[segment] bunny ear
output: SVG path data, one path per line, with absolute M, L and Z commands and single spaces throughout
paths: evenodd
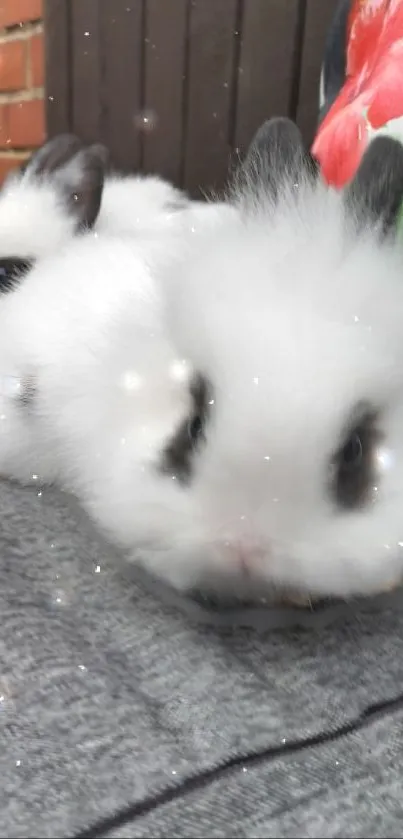
M 99 213 L 109 155 L 106 147 L 100 144 L 95 144 L 85 148 L 78 138 L 73 135 L 66 134 L 56 137 L 48 142 L 32 156 L 22 174 L 22 178 L 37 181 L 47 180 L 51 182 L 59 193 L 67 209 L 75 217 L 77 229 L 92 227 Z
M 371 227 L 379 228 L 381 234 L 395 232 L 403 207 L 403 146 L 398 140 L 385 136 L 378 136 L 373 139 L 365 152 L 360 165 L 355 176 L 344 192 L 344 200 L 348 211 L 352 216 L 359 232 L 366 228 Z
M 302 178 L 314 178 L 318 171 L 317 165 L 305 147 L 303 141 L 301 133 L 296 125 L 288 118 L 278 117 L 266 121 L 257 131 L 249 147 L 241 169 L 241 174 L 247 182 L 266 185 L 270 193 L 276 198 L 281 189 L 290 184 L 298 183 Z
M 68 164 L 57 171 L 57 182 L 69 210 L 75 216 L 78 229 L 92 227 L 96 220 L 100 210 L 106 172 L 109 159 L 107 148 L 100 144 L 95 144 L 86 148 L 81 149 Z
M 77 136 L 70 134 L 61 134 L 50 140 L 34 153 L 29 160 L 22 173 L 24 177 L 34 178 L 36 177 L 40 178 L 45 175 L 52 173 L 69 162 L 83 146 Z

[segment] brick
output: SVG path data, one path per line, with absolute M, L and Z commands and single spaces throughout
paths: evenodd
M 33 87 L 42 87 L 44 84 L 44 41 L 43 34 L 38 34 L 29 39 L 29 56 L 31 71 L 31 83 Z
M 20 166 L 27 158 L 27 155 L 22 154 L 17 157 L 13 156 L 0 155 L 0 185 L 4 181 L 8 174 L 16 168 Z
M 33 21 L 40 20 L 43 18 L 43 5 L 42 0 L 1 0 L 0 5 L 0 28 L 6 28 Z
M 0 91 L 14 91 L 24 89 L 26 85 L 26 42 L 20 39 L 7 42 L 0 43 Z
M 46 133 L 45 126 L 45 111 L 43 99 L 35 99 L 18 103 L 14 102 L 2 107 L 8 108 L 8 115 L 6 115 L 6 130 L 8 118 L 8 136 L 6 139 L 8 148 L 25 148 L 38 147 L 44 142 Z
M 6 149 L 10 149 L 9 132 L 9 104 L 0 105 L 0 148 Z

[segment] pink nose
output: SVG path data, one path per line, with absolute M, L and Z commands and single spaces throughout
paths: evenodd
M 237 564 L 245 575 L 249 576 L 260 567 L 262 561 L 267 552 L 257 543 L 246 539 L 239 539 L 225 542 L 225 547 L 232 561 Z

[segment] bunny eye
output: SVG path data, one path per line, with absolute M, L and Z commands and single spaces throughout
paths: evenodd
M 31 260 L 10 257 L 8 258 L 0 258 L 0 294 L 3 294 L 13 290 L 24 275 L 29 271 L 32 266 Z
M 332 460 L 331 469 L 332 481 L 331 479 L 332 493 L 339 507 L 346 509 L 353 510 L 363 505 L 371 498 L 372 488 L 377 479 L 376 452 L 381 437 L 378 425 L 378 414 L 373 409 L 361 409 L 355 411 L 353 420 L 348 429 L 343 435 L 341 444 Z
M 350 436 L 343 449 L 340 455 L 340 459 L 343 465 L 346 470 L 357 468 L 359 467 L 363 456 L 363 446 L 359 431 L 354 431 Z
M 164 473 L 176 478 L 183 483 L 187 483 L 191 479 L 193 456 L 199 448 L 204 438 L 206 424 L 209 412 L 210 387 L 205 378 L 198 374 L 192 381 L 190 387 L 190 393 L 192 404 L 191 415 L 182 422 L 164 449 L 160 470 Z
M 203 431 L 203 418 L 199 415 L 194 415 L 191 419 L 188 424 L 188 432 L 189 438 L 192 444 L 196 444 L 202 435 Z

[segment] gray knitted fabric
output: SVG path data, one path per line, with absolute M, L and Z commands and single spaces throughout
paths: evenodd
M 371 604 L 327 626 L 302 630 L 267 631 L 202 623 L 123 573 L 120 563 L 66 497 L 49 490 L 40 492 L 0 483 L 1 532 L 0 536 L 1 600 L 0 673 L 0 829 L 2 837 L 168 837 L 403 837 L 403 705 L 398 696 L 403 693 L 403 621 L 397 601 L 388 607 Z

